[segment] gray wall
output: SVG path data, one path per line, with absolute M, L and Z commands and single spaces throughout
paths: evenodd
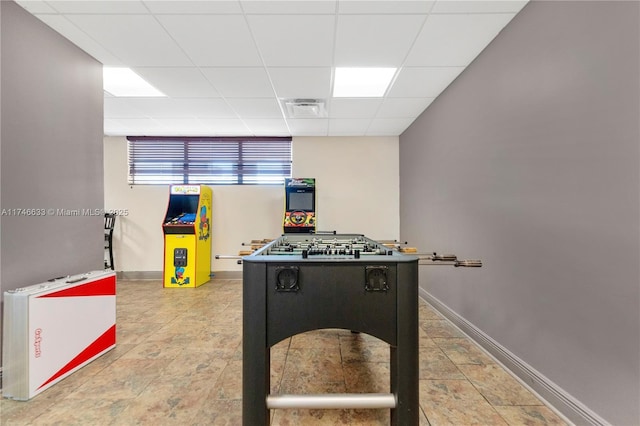
M 640 11 L 638 2 L 531 2 L 475 61 L 400 138 L 401 238 L 426 251 L 454 252 L 462 258 L 482 258 L 483 269 L 421 268 L 420 284 L 423 289 L 607 421 L 617 425 L 640 425 L 640 313 L 639 229 L 640 159 L 639 99 Z
M 3 291 L 41 282 L 49 278 L 103 268 L 103 216 L 62 216 L 55 213 L 37 217 L 7 215 L 7 209 L 99 209 L 103 207 L 103 99 L 102 65 L 11 1 L 1 1 L 1 99 L 0 168 L 0 208 L 5 209 L 5 215 L 0 216 L 0 284 Z

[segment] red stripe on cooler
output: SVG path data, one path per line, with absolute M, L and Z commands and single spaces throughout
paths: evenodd
M 37 388 L 39 389 L 43 387 L 92 358 L 115 344 L 116 340 L 116 326 L 115 324 L 106 331 L 57 372 L 41 385 Z
M 55 292 L 39 296 L 39 298 L 54 297 L 71 297 L 94 296 L 116 296 L 116 276 L 111 276 L 102 279 L 90 282 Z

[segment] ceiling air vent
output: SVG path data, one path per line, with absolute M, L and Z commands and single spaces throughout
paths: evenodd
M 321 118 L 327 116 L 325 101 L 321 99 L 286 99 L 282 101 L 289 118 Z

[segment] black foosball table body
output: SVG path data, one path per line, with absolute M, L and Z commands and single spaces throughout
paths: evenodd
M 361 235 L 353 234 L 324 235 L 306 234 L 286 234 L 243 259 L 243 422 L 245 426 L 269 425 L 269 409 L 266 402 L 270 389 L 270 348 L 285 338 L 308 331 L 329 328 L 338 328 L 369 334 L 390 344 L 390 390 L 396 402 L 391 409 L 391 425 L 419 425 L 418 330 L 418 258 L 400 253 Z

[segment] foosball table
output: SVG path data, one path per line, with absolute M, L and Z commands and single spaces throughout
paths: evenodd
M 269 410 L 277 408 L 390 408 L 392 425 L 419 425 L 418 326 L 418 257 L 401 253 L 362 235 L 352 234 L 287 234 L 270 242 L 250 255 L 242 257 L 243 271 L 243 425 L 269 425 Z M 365 333 L 377 337 L 390 345 L 390 393 L 328 394 L 304 395 L 270 395 L 270 348 L 285 338 L 301 333 L 322 328 L 338 328 Z
M 418 316 L 418 266 L 441 265 L 460 267 L 482 267 L 481 260 L 459 260 L 454 254 L 418 254 L 417 250 L 397 241 L 375 241 L 359 234 L 338 234 L 334 232 L 317 234 L 285 234 L 276 239 L 252 240 L 250 250 L 241 251 L 238 256 L 216 255 L 216 259 L 235 259 L 243 265 L 243 425 L 269 425 L 269 409 L 339 409 L 390 408 L 391 425 L 419 425 Z M 324 328 L 339 328 L 369 334 L 390 344 L 390 393 L 325 394 L 303 395 L 270 395 L 270 348 L 282 340 L 300 333 Z

